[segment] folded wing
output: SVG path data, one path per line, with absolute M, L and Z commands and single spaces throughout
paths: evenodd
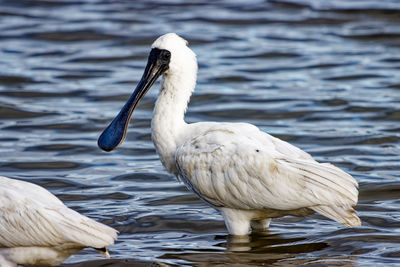
M 356 205 L 358 196 L 357 183 L 355 179 L 340 169 L 330 164 L 316 162 L 310 155 L 287 143 L 258 130 L 255 126 L 247 124 L 222 124 L 211 128 L 184 143 L 177 151 L 175 155 L 177 167 L 181 178 L 193 191 L 206 201 L 216 206 L 238 209 L 263 210 L 264 209 L 291 210 L 303 208 L 310 208 L 330 218 L 347 225 L 359 225 L 360 222 L 352 207 Z

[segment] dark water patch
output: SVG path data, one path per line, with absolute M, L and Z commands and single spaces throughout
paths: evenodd
M 299 136 L 287 134 L 273 134 L 273 136 L 287 142 L 292 143 L 299 143 L 301 139 L 301 137 Z
M 290 58 L 301 57 L 301 54 L 294 53 L 288 52 L 283 52 L 278 51 L 274 52 L 263 52 L 252 54 L 244 53 L 246 54 L 240 54 L 232 56 L 226 56 L 223 58 L 232 59 L 240 59 L 257 58 L 273 59 L 286 58 Z
M 253 67 L 253 66 L 246 69 L 239 69 L 239 71 L 246 73 L 256 73 L 254 74 L 261 73 L 269 73 L 285 71 L 293 71 L 297 69 L 302 69 L 302 67 L 300 66 L 295 66 L 293 63 L 293 66 L 285 66 L 267 67 L 260 68 L 258 67 Z
M 92 147 L 94 146 L 87 146 L 71 144 L 63 143 L 56 143 L 58 144 L 41 145 L 31 146 L 25 149 L 24 151 L 41 152 L 57 152 L 56 156 L 57 155 L 59 156 L 63 155 L 65 156 L 67 155 L 71 155 L 83 153 L 87 153 L 96 152 L 97 148 Z
M 139 183 L 135 184 L 134 182 L 130 184 L 125 185 L 124 187 L 124 191 L 129 192 L 137 192 L 139 188 L 140 192 L 145 194 L 147 193 L 151 193 L 153 197 L 158 195 L 160 195 L 156 193 L 159 191 L 164 192 L 171 192 L 180 193 L 182 192 L 187 193 L 187 188 L 182 184 L 179 185 L 178 182 L 175 186 L 175 184 L 171 185 L 169 182 L 166 186 L 166 183 L 165 183 L 158 185 L 157 190 L 153 188 L 149 185 L 153 184 L 150 182 L 141 181 L 141 183 Z M 143 198 L 147 198 L 146 194 Z M 128 185 L 133 185 L 131 186 Z
M 131 266 L 140 267 L 159 267 L 170 266 L 166 264 L 160 264 L 156 262 L 137 261 L 128 259 L 124 260 L 112 259 L 108 259 L 106 260 L 98 260 L 88 261 L 72 264 L 63 264 L 59 266 L 62 267 L 125 267 L 133 267 Z
M 83 68 L 82 68 L 75 68 L 71 75 L 79 75 L 77 76 L 84 75 L 93 75 L 99 77 L 103 77 L 108 74 L 112 73 L 112 70 L 104 69 Z M 68 75 L 67 73 L 66 75 Z
M 396 142 L 400 140 L 400 137 L 398 136 L 384 136 L 380 137 L 371 137 L 367 139 L 363 140 L 359 142 L 354 143 L 356 144 L 377 144 L 394 143 L 398 143 Z
M 86 74 L 77 73 L 73 74 L 68 74 L 58 75 L 54 77 L 58 79 L 71 80 L 90 79 L 93 78 L 102 77 L 105 75 L 101 74 Z
M 129 37 L 114 41 L 117 46 L 129 46 L 127 47 L 134 46 L 144 46 L 149 44 L 150 43 L 154 42 L 154 38 L 147 35 L 148 36 L 134 36 L 136 37 L 129 36 Z M 146 56 L 143 57 L 146 58 Z
M 212 24 L 233 25 L 242 25 L 261 24 L 269 24 L 274 22 L 270 19 L 266 18 L 246 18 L 240 19 L 228 18 L 208 17 L 200 16 L 202 17 L 195 17 L 191 18 L 191 21 L 196 21 L 207 24 Z M 186 21 L 188 20 L 182 20 L 182 22 Z
M 328 2 L 326 3 L 322 0 L 314 1 L 306 0 L 295 1 L 302 4 L 301 5 L 308 8 L 312 10 L 320 11 L 341 12 L 353 14 L 353 13 L 358 14 L 362 11 L 366 14 L 391 14 L 396 12 L 399 8 L 395 1 L 388 0 L 380 1 L 350 1 L 340 0 L 333 2 Z M 282 2 L 288 3 L 296 2 L 291 0 L 279 0 L 276 2 Z
M 329 149 L 324 147 L 321 151 L 317 151 L 313 150 L 311 154 L 315 157 L 315 156 L 334 157 L 345 155 L 357 155 L 355 156 L 361 155 L 368 156 L 372 156 L 375 154 L 374 153 L 353 148 L 333 148 Z M 295 139 L 293 137 L 288 139 L 293 140 Z
M 392 243 L 396 243 L 396 244 L 400 243 L 400 239 L 398 236 L 389 234 L 388 235 L 378 234 L 370 234 L 368 235 L 357 235 L 356 237 L 352 236 L 341 237 L 341 242 L 342 244 L 355 242 L 353 241 L 358 240 L 356 241 L 360 243 L 364 242 L 369 243 L 386 243 L 384 242 Z
M 386 130 L 384 131 L 389 132 L 400 133 L 400 126 L 399 128 L 395 127 L 391 128 L 384 129 Z
M 17 9 L 9 9 L 8 6 L 7 9 L 3 10 L 0 11 L 0 16 L 3 17 L 20 17 L 30 19 L 36 19 L 40 17 L 33 14 L 29 14 L 29 12 L 24 12 Z M 14 2 L 16 1 L 12 1 L 10 2 Z
M 56 113 L 52 113 L 41 111 L 43 112 L 36 112 L 24 110 L 20 108 L 16 108 L 4 106 L 0 106 L 0 119 L 11 119 L 28 118 L 32 118 L 48 116 L 53 116 L 58 114 Z
M 53 50 L 53 51 L 35 52 L 29 54 L 29 57 L 62 57 L 67 56 L 71 54 L 73 54 L 72 53 L 60 50 Z
M 95 188 L 95 186 L 86 184 L 80 183 L 76 181 L 72 181 L 57 179 L 39 179 L 40 184 L 45 187 L 48 188 L 62 188 L 79 189 L 88 189 Z
M 306 68 L 313 69 L 321 69 L 332 68 L 336 68 L 340 66 L 349 65 L 349 63 L 345 64 L 337 63 L 319 63 L 317 64 L 313 64 L 306 67 Z
M 390 63 L 400 63 L 400 58 L 396 56 L 391 57 L 385 58 L 384 58 L 379 61 Z
M 399 89 L 400 89 L 400 83 L 398 84 L 392 84 L 388 86 L 388 88 Z
M 282 254 L 287 253 L 291 254 L 306 253 L 315 252 L 321 250 L 322 250 L 328 247 L 328 244 L 324 243 L 319 243 L 315 242 L 317 243 L 299 244 L 292 244 L 284 246 L 279 246 L 275 245 L 272 247 L 265 247 L 256 249 L 252 249 L 252 252 L 257 253 L 263 254 L 272 253 Z
M 56 42 L 78 42 L 93 41 L 112 40 L 121 38 L 122 37 L 117 35 L 111 34 L 102 33 L 91 29 L 80 29 L 82 30 L 70 31 L 65 31 L 45 32 L 33 33 L 28 35 L 29 38 L 47 41 Z
M 55 188 L 75 190 L 80 189 L 85 189 L 83 190 L 95 188 L 97 186 L 80 183 L 77 181 L 72 181 L 61 178 L 57 179 L 53 179 L 43 178 L 31 177 L 33 178 L 24 178 L 22 179 L 28 182 L 34 183 L 46 188 Z
M 108 21 L 111 22 L 115 22 L 119 24 L 126 24 L 130 25 L 133 24 L 138 24 L 145 23 L 148 21 L 144 18 L 137 18 L 129 16 L 123 17 L 117 16 L 114 18 L 112 17 L 108 18 Z M 130 38 L 132 37 L 127 37 Z
M 364 184 L 363 185 L 360 189 L 360 197 L 359 195 L 360 200 L 369 200 L 373 199 L 378 200 L 392 199 L 396 199 L 400 198 L 400 183 L 396 182 L 384 182 L 380 183 L 376 183 Z
M 306 37 L 287 37 L 277 34 L 270 34 L 264 37 L 269 40 L 273 40 L 289 42 L 305 42 L 303 43 L 310 42 L 314 42 L 318 40 Z M 299 22 L 292 22 L 290 23 L 296 24 Z
M 35 83 L 38 82 L 29 77 L 21 76 L 16 76 L 0 75 L 0 84 L 7 85 L 12 85 L 28 83 Z
M 127 100 L 129 97 L 130 96 L 128 92 L 127 94 L 116 94 L 112 95 L 96 96 L 92 96 L 91 98 L 95 101 L 103 102 L 110 101 L 120 102 L 121 104 L 119 105 L 123 105 L 123 102 Z M 133 84 L 133 82 L 131 81 L 127 82 L 125 83 Z
M 75 170 L 89 167 L 90 165 L 84 163 L 80 163 L 68 161 L 61 161 L 47 162 L 43 161 L 37 162 L 31 161 L 33 162 L 1 162 L 0 165 L 1 169 L 5 171 L 13 171 L 11 170 L 23 172 L 27 170 L 31 171 L 50 170 L 69 170 L 73 169 Z
M 221 76 L 217 78 L 215 78 L 209 82 L 221 83 L 238 82 L 249 82 L 253 80 L 242 76 Z
M 321 103 L 325 105 L 332 106 L 339 106 L 346 105 L 348 104 L 348 100 L 347 102 L 346 100 L 337 98 L 333 98 L 333 99 L 322 100 Z
M 218 94 L 206 93 L 208 94 L 195 95 L 192 97 L 191 102 L 191 106 L 193 106 L 199 103 L 203 102 L 208 103 L 211 101 L 220 102 L 222 99 L 223 101 L 224 96 Z
M 122 84 L 120 85 L 131 84 L 133 86 L 137 84 L 137 81 L 129 80 L 120 80 L 120 81 L 113 83 L 116 84 Z
M 374 170 L 376 170 L 376 168 L 369 166 L 353 166 L 352 170 L 354 171 L 361 172 L 370 172 Z
M 20 140 L 17 138 L 9 137 L 5 137 L 7 138 L 0 138 L 0 142 L 9 143 L 7 142 L 14 143 L 18 141 Z
M 80 57 L 68 60 L 67 62 L 82 63 L 101 63 L 112 62 L 125 61 L 129 61 L 142 60 L 146 58 L 146 55 L 132 55 L 128 56 L 122 56 L 98 57 Z
M 143 131 L 145 129 L 149 129 L 146 127 L 149 127 L 150 121 L 144 122 L 142 122 L 147 124 L 143 125 L 142 125 L 138 123 L 135 123 L 135 120 L 132 124 L 133 128 L 138 128 L 136 129 L 142 128 L 140 132 L 132 132 L 131 134 L 127 134 L 128 141 L 129 140 L 148 141 L 152 140 L 151 139 L 151 135 L 150 131 L 147 130 Z M 134 151 L 133 153 L 135 153 Z
M 277 264 L 282 260 L 287 260 L 291 258 L 292 253 L 304 253 L 318 251 L 326 247 L 326 244 L 321 243 L 307 244 L 301 244 L 295 245 L 288 251 L 283 247 L 278 246 L 276 247 L 272 246 L 259 253 L 255 252 L 245 244 L 230 244 L 230 252 L 221 253 L 217 253 L 217 251 L 200 251 L 195 248 L 192 252 L 172 253 L 167 253 L 160 257 L 162 259 L 179 259 L 184 260 L 188 263 L 194 262 L 200 264 L 199 266 L 206 265 L 228 265 L 233 264 L 234 266 L 239 265 L 244 265 L 248 266 L 255 265 L 260 266 Z M 302 261 L 297 259 L 296 263 L 298 264 Z
M 367 135 L 351 136 L 353 135 L 345 136 L 322 136 L 314 135 L 308 134 L 310 135 L 275 135 L 278 137 L 283 139 L 287 138 L 292 141 L 297 143 L 310 144 L 310 143 L 317 144 L 320 146 L 327 146 L 331 147 L 333 146 L 356 145 L 354 144 L 361 145 L 367 143 L 368 145 L 371 135 Z M 377 140 L 378 144 L 382 144 L 378 142 L 386 143 L 386 139 L 384 138 L 380 140 Z
M 160 232 L 173 231 L 177 230 L 184 233 L 194 233 L 198 234 L 202 233 L 206 233 L 210 231 L 222 230 L 226 227 L 223 222 L 212 221 L 210 220 L 192 221 L 188 218 L 184 220 L 180 219 L 175 219 L 156 216 L 144 216 L 137 219 L 134 225 L 132 224 L 125 226 L 119 227 L 119 231 L 127 233 L 138 234 L 148 233 L 148 234 Z
M 2 52 L 6 53 L 7 54 L 23 54 L 23 51 L 18 50 L 16 49 L 8 48 L 8 49 L 6 48 L 1 50 L 3 51 Z
M 23 90 L 12 90 L 14 91 L 6 90 L 2 90 L 1 92 L 0 90 L 0 95 L 9 97 L 24 98 L 29 98 L 27 99 L 35 98 L 56 98 L 56 97 L 60 98 L 65 97 L 71 98 L 76 97 L 81 97 L 86 96 L 87 92 L 83 90 L 75 90 L 60 92 L 43 92 L 39 91 Z
M 399 222 L 395 219 L 383 218 L 367 216 L 362 216 L 362 220 L 364 224 L 368 225 L 369 227 L 384 228 L 382 227 L 383 225 L 385 229 L 393 229 L 395 230 L 399 228 L 400 226 L 400 222 Z M 387 237 L 388 241 L 392 242 L 390 235 Z M 396 241 L 392 240 L 397 243 L 399 242 L 397 241 Z M 384 211 L 387 212 L 389 211 Z
M 147 203 L 151 206 L 160 206 L 173 205 L 182 204 L 186 205 L 202 203 L 201 201 L 196 195 L 192 194 L 187 194 L 189 195 L 172 196 L 174 197 L 165 198 L 160 200 L 150 201 Z
M 325 80 L 336 81 L 341 81 L 360 80 L 369 79 L 380 78 L 386 78 L 386 77 L 382 75 L 372 74 L 353 74 L 351 75 L 345 74 L 341 75 L 329 77 L 326 77 Z
M 55 65 L 49 66 L 45 66 L 39 65 L 41 66 L 34 66 L 33 65 L 32 70 L 39 71 L 55 73 L 56 72 L 62 72 L 66 71 L 66 69 L 59 66 L 60 65 L 54 66 Z
M 132 181 L 132 182 L 136 181 L 155 182 L 162 182 L 171 180 L 171 176 L 166 174 L 158 173 L 141 173 L 136 172 L 132 173 L 121 175 L 111 178 L 111 180 L 116 181 L 123 181 L 127 182 Z
M 274 113 L 270 111 L 251 110 L 245 109 L 242 110 L 238 109 L 233 110 L 225 109 L 223 110 L 206 112 L 202 115 L 206 115 L 208 117 L 215 117 L 225 119 L 230 119 L 234 118 L 235 120 L 240 119 L 248 118 L 263 120 L 291 119 L 294 118 L 302 118 L 311 113 L 307 111 L 287 112 L 279 112 L 275 111 Z
M 61 199 L 63 201 L 74 201 L 95 200 L 102 199 L 123 200 L 127 200 L 132 198 L 132 196 L 131 195 L 120 192 L 113 192 L 115 193 L 105 194 L 84 194 L 86 195 L 78 194 L 58 194 L 57 197 Z
M 296 1 L 272 0 L 268 1 L 270 2 L 271 4 L 272 2 L 275 7 L 280 9 L 294 11 L 298 11 L 308 9 L 311 7 L 308 4 L 307 6 L 307 2 L 303 1 Z
M 400 41 L 400 33 L 367 33 L 363 34 L 354 32 L 354 33 L 343 35 L 339 35 L 342 37 L 350 38 L 353 39 L 377 41 L 384 40 L 389 40 L 396 41 L 394 40 Z
M 392 109 L 385 112 L 377 114 L 377 116 L 373 117 L 374 120 L 378 120 L 395 121 L 399 121 L 400 119 L 400 109 Z
M 385 253 L 382 254 L 383 257 L 396 258 L 400 258 L 400 250 L 397 250 L 397 251 Z
M 129 157 L 133 157 L 135 156 L 136 158 L 142 156 L 146 156 L 151 158 L 146 158 L 145 161 L 150 160 L 148 159 L 153 158 L 157 159 L 157 156 L 154 156 L 155 151 L 156 152 L 154 148 L 131 148 L 121 147 L 119 153 L 119 154 L 124 155 Z
M 351 112 L 355 112 L 357 113 L 362 112 L 366 112 L 370 113 L 374 112 L 378 112 L 386 110 L 386 108 L 378 107 L 374 107 L 356 106 L 350 106 L 346 108 L 346 111 Z
M 4 129 L 11 130 L 23 131 L 40 130 L 52 130 L 56 131 L 60 133 L 77 132 L 91 132 L 95 129 L 97 130 L 97 128 L 93 128 L 95 126 L 89 123 L 84 124 L 80 123 L 76 122 L 78 123 L 58 123 L 46 124 L 44 123 L 36 125 L 31 125 L 27 124 L 23 125 L 19 125 L 4 127 Z M 59 141 L 61 140 L 54 139 L 54 141 Z
M 316 24 L 331 25 L 335 26 L 338 25 L 342 25 L 346 23 L 351 21 L 351 19 L 343 17 L 342 18 L 339 16 L 334 17 L 332 16 L 333 17 L 329 17 L 321 18 L 323 17 L 317 18 L 308 18 L 302 19 L 299 21 L 287 21 L 288 24 L 292 24 L 291 23 L 299 25 L 299 24 L 310 25 L 318 25 Z M 313 39 L 307 39 L 310 40 L 315 40 Z
M 59 1 L 45 0 L 31 1 L 27 0 L 23 0 L 15 2 L 15 1 L 6 0 L 5 3 L 9 4 L 10 6 L 21 7 L 27 7 L 25 6 L 34 7 L 58 7 L 62 8 L 66 6 L 73 5 L 80 5 L 85 3 L 82 1 L 77 1 L 73 0 L 69 1 L 63 0 Z

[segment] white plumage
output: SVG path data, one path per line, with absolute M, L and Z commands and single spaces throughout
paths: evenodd
M 66 207 L 60 200 L 45 189 L 37 185 L 30 183 L 0 176 L 0 267 L 14 266 L 18 264 L 31 266 L 58 265 L 72 254 L 86 247 L 91 247 L 97 249 L 108 258 L 109 256 L 105 246 L 113 244 L 118 232 L 112 228 L 97 222 Z
M 145 81 L 149 77 L 155 80 L 162 73 L 164 77 L 154 111 L 152 122 L 152 139 L 162 162 L 169 172 L 174 174 L 202 199 L 221 211 L 230 234 L 235 235 L 246 235 L 251 227 L 256 230 L 267 230 L 271 218 L 289 215 L 305 216 L 315 211 L 329 218 L 348 226 L 359 226 L 361 223 L 353 208 L 357 204 L 358 192 L 356 179 L 329 163 L 318 163 L 309 154 L 290 144 L 261 131 L 256 126 L 245 123 L 230 123 L 202 122 L 190 124 L 185 123 L 184 116 L 190 97 L 196 85 L 197 65 L 196 56 L 187 46 L 187 42 L 176 34 L 171 33 L 159 37 L 153 44 L 145 74 L 132 97 L 99 139 L 99 146 L 106 150 L 112 150 L 123 141 L 127 127 L 127 122 L 121 125 L 121 121 L 128 120 L 136 104 L 152 84 Z M 117 137 L 118 127 L 125 127 Z M 157 65 L 167 70 L 158 72 Z M 171 54 L 167 63 L 166 57 L 167 51 Z M 114 144 L 107 146 L 111 139 Z M 167 68 L 162 66 L 168 63 Z

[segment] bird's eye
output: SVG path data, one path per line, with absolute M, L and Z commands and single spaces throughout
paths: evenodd
M 169 51 L 165 51 L 162 55 L 162 59 L 165 60 L 169 60 L 171 56 L 171 53 Z

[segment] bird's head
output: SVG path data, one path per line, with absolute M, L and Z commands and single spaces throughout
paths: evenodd
M 161 51 L 166 54 L 169 52 L 170 57 L 169 60 L 168 69 L 163 74 L 170 75 L 178 75 L 182 73 L 182 72 L 191 71 L 197 72 L 197 62 L 195 53 L 188 47 L 188 42 L 184 39 L 174 33 L 169 33 L 159 37 L 152 45 L 151 53 L 154 53 L 154 51 Z
M 132 113 L 138 103 L 155 82 L 161 75 L 180 77 L 189 70 L 192 71 L 197 71 L 197 64 L 196 57 L 192 50 L 187 45 L 187 41 L 174 33 L 169 33 L 159 37 L 152 45 L 145 70 L 142 77 L 133 93 L 119 113 L 110 124 L 103 132 L 98 139 L 98 144 L 100 148 L 106 151 L 111 151 L 123 142 Z

